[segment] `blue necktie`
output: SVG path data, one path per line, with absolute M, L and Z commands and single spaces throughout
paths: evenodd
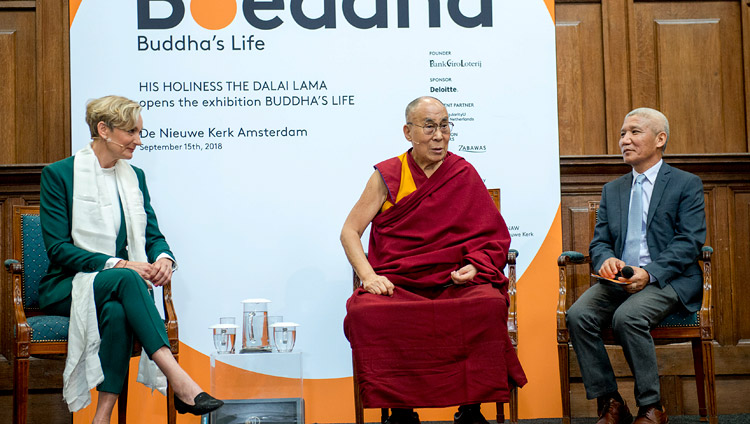
M 626 240 L 622 260 L 628 265 L 635 266 L 639 266 L 640 247 L 642 236 L 643 215 L 642 194 L 642 185 L 646 175 L 642 174 L 637 176 L 632 190 L 630 207 L 628 217 L 628 223 Z

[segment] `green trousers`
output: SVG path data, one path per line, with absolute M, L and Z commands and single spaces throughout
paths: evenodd
M 169 345 L 164 322 L 155 306 L 153 298 L 144 281 L 133 269 L 112 268 L 98 273 L 94 281 L 94 297 L 97 310 L 98 324 L 101 341 L 99 356 L 105 380 L 96 387 L 99 391 L 119 394 L 122 390 L 129 366 L 134 336 L 140 341 L 149 357 L 160 348 Z M 45 313 L 70 317 L 71 298 L 44 308 Z

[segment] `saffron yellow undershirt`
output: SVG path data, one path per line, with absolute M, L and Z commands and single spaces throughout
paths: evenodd
M 401 162 L 401 177 L 398 191 L 395 202 L 397 203 L 402 199 L 416 190 L 416 186 L 408 162 L 408 156 L 409 152 L 408 151 L 398 157 Z M 386 200 L 380 211 L 381 213 L 394 206 L 393 202 Z

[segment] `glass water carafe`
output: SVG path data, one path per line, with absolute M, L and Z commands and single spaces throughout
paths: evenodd
M 271 300 L 255 298 L 243 300 L 243 332 L 241 353 L 262 352 L 271 351 L 271 344 L 269 339 L 268 326 L 268 304 Z

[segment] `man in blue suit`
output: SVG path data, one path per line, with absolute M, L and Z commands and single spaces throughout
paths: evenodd
M 672 167 L 662 161 L 662 155 L 669 137 L 669 122 L 661 112 L 646 107 L 630 111 L 624 120 L 619 144 L 625 163 L 632 165 L 632 171 L 603 187 L 595 233 L 590 248 L 592 264 L 602 277 L 618 280 L 622 284 L 601 280 L 585 292 L 568 311 L 567 320 L 573 346 L 576 352 L 588 399 L 597 398 L 600 424 L 630 423 L 633 417 L 618 391 L 613 370 L 600 335 L 600 331 L 611 324 L 633 374 L 635 398 L 639 408 L 635 424 L 668 423 L 668 415 L 662 411 L 655 347 L 649 330 L 679 307 L 693 312 L 699 309 L 702 297 L 702 275 L 697 260 L 706 235 L 703 186 L 699 177 Z M 629 279 L 618 274 L 626 266 L 630 266 L 634 272 Z

